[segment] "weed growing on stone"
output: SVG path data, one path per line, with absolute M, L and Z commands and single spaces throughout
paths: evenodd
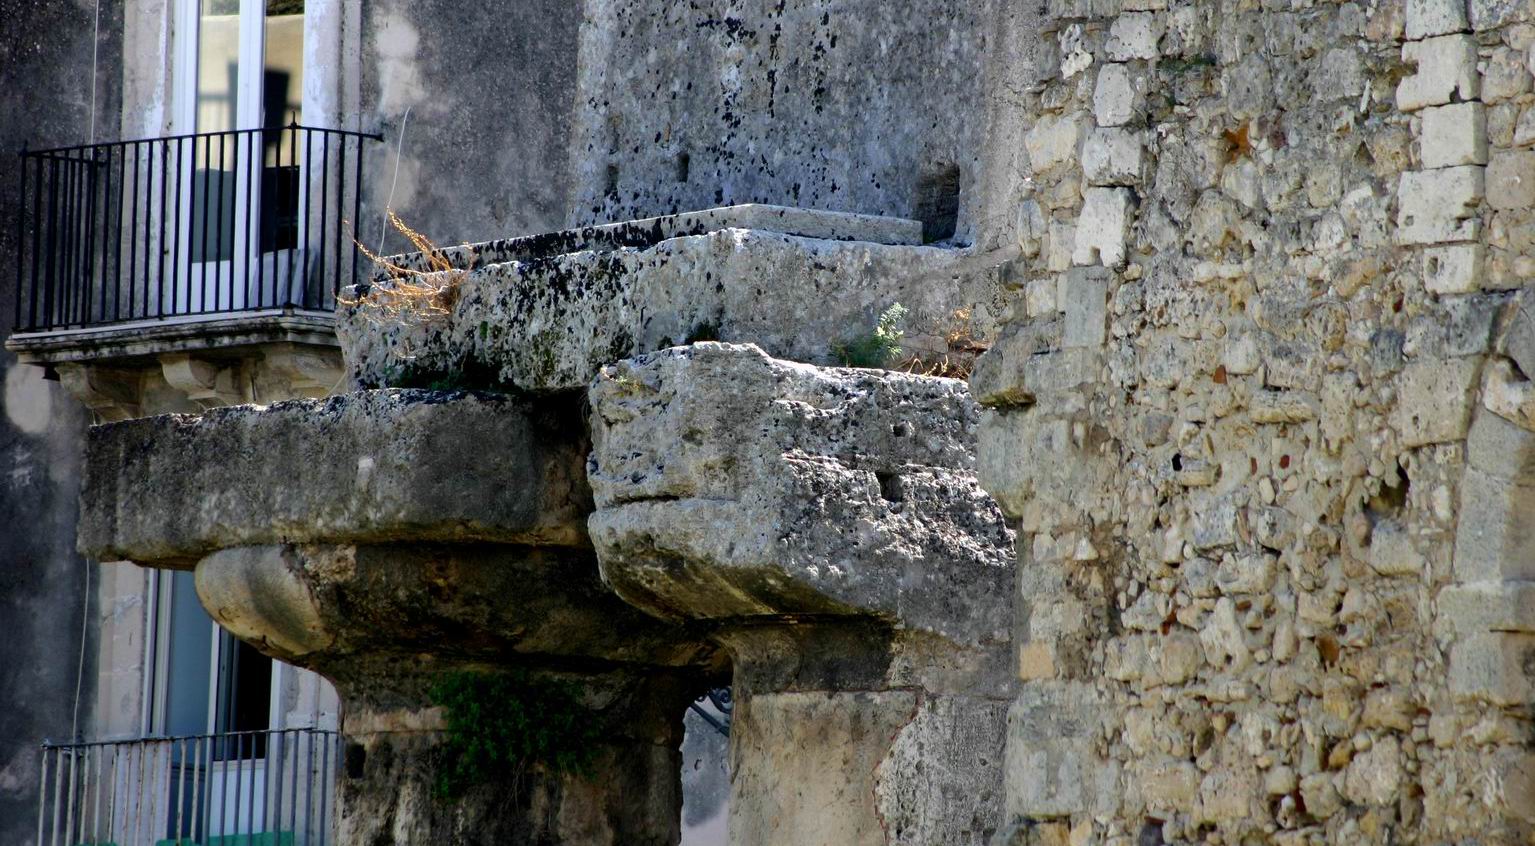
M 542 766 L 553 772 L 586 775 L 590 770 L 597 732 L 580 704 L 579 690 L 573 685 L 532 676 L 522 670 L 499 673 L 455 672 L 441 676 L 429 691 L 432 703 L 444 708 L 446 725 L 443 761 L 434 789 L 440 799 L 458 799 L 473 785 L 510 781 L 516 784 L 529 766 Z
M 900 362 L 896 369 L 918 375 L 963 379 L 969 379 L 976 358 L 990 348 L 976 333 L 971 311 L 967 309 L 957 309 L 950 315 L 950 327 L 945 334 L 947 352 L 941 355 L 913 355 Z
M 872 331 L 849 341 L 834 343 L 831 348 L 832 355 L 842 366 L 870 368 L 883 368 L 903 354 L 900 343 L 904 333 L 903 325 L 908 309 L 899 303 L 895 303 L 880 314 Z
M 386 212 L 391 225 L 407 239 L 422 258 L 422 268 L 404 266 L 377 255 L 354 237 L 354 243 L 359 251 L 385 273 L 386 282 L 373 285 L 357 285 L 358 295 L 355 299 L 339 298 L 342 304 L 359 308 L 366 318 L 383 322 L 397 322 L 403 319 L 423 319 L 450 314 L 459 292 L 459 287 L 472 268 L 472 260 L 463 267 L 456 266 L 446 252 L 424 235 L 408 226 L 391 209 Z

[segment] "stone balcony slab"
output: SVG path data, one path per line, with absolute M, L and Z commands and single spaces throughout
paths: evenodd
M 130 560 L 150 566 L 188 568 L 214 550 L 247 545 L 291 543 L 474 542 L 586 547 L 585 517 L 590 501 L 582 470 L 587 447 L 578 415 L 558 412 L 559 403 L 546 400 L 537 407 L 502 395 L 391 389 L 260 406 L 231 406 L 198 416 L 166 415 L 94 427 L 88 436 L 79 533 L 80 551 L 99 560 Z
M 776 357 L 823 364 L 835 363 L 834 347 L 870 333 L 879 315 L 898 302 L 909 310 L 902 347 L 908 353 L 937 358 L 949 353 L 949 335 L 961 328 L 985 334 L 988 311 L 976 306 L 991 302 L 992 268 L 965 251 L 840 237 L 906 240 L 901 224 L 842 220 L 803 210 L 778 209 L 746 215 L 699 211 L 684 228 L 640 223 L 620 225 L 643 230 L 644 237 L 606 239 L 560 235 L 545 236 L 554 247 L 533 239 L 447 251 L 448 258 L 467 267 L 426 277 L 425 283 L 451 287 L 432 307 L 380 308 L 384 295 L 370 287 L 340 309 L 338 328 L 354 384 L 361 387 L 423 382 L 467 372 L 483 374 L 491 381 L 526 391 L 583 390 L 600 368 L 619 359 L 700 340 L 755 343 Z M 755 228 L 773 223 L 763 217 L 826 223 Z

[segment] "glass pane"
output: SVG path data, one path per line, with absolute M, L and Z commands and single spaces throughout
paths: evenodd
M 267 127 L 286 125 L 290 122 L 301 122 L 303 73 L 304 0 L 265 0 L 265 56 L 263 68 L 263 125 Z
M 269 128 L 302 122 L 304 9 L 304 0 L 265 0 L 265 54 L 263 68 L 263 126 Z M 300 141 L 289 132 L 266 132 L 264 136 L 264 161 L 261 189 L 260 251 L 266 252 L 297 247 L 300 180 L 294 145 Z
M 239 14 L 239 0 L 200 0 L 197 79 L 197 132 L 225 131 L 236 128 L 238 61 L 240 37 Z
M 174 571 L 171 576 L 168 642 L 166 652 L 166 700 L 164 733 L 174 736 L 199 735 L 207 730 L 209 710 L 211 639 L 213 622 L 204 610 L 195 592 L 193 573 L 188 571 Z

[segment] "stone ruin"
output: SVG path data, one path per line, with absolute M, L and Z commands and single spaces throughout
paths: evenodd
M 387 384 L 407 366 L 442 375 L 477 367 L 498 391 L 367 388 L 340 396 L 135 420 L 95 428 L 89 442 L 80 545 L 96 558 L 194 570 L 199 598 L 217 622 L 270 655 L 326 675 L 342 695 L 347 746 L 338 820 L 340 842 L 674 844 L 679 836 L 682 718 L 687 704 L 713 682 L 733 685 L 731 832 L 732 843 L 987 843 L 1003 826 L 1006 716 L 1016 694 L 1012 662 L 1014 534 L 976 478 L 975 447 L 981 411 L 962 380 L 825 365 L 834 327 L 856 327 L 881 303 L 912 302 L 916 327 L 956 310 L 979 284 L 947 251 L 907 244 L 916 223 L 749 207 L 625 226 L 648 242 L 602 242 L 603 230 L 480 246 L 449 314 L 377 313 L 363 296 L 351 308 L 343 338 L 357 385 Z M 427 693 L 435 676 L 454 669 L 524 672 L 574 683 L 598 739 L 590 774 L 534 770 L 449 802 L 434 795 L 444 724 Z M 934 272 L 961 277 L 968 284 L 917 290 Z M 702 326 L 719 341 L 686 342 Z M 793 233 L 734 226 L 762 222 Z
M 997 34 L 1029 45 L 988 93 L 1009 111 L 988 126 L 985 183 L 969 248 L 918 247 L 910 225 L 756 208 L 569 232 L 451 251 L 462 277 L 445 309 L 380 320 L 355 307 L 341 315 L 354 395 L 111 425 L 92 435 L 81 546 L 98 557 L 194 568 L 214 616 L 267 651 L 328 674 L 347 698 L 344 840 L 428 842 L 475 830 L 569 844 L 675 841 L 677 715 L 698 684 L 733 678 L 741 703 L 732 745 L 734 843 L 1248 844 L 1529 843 L 1535 828 L 1535 302 L 1534 10 L 1516 1 L 1294 2 L 1048 0 L 1034 28 Z M 582 680 L 606 739 L 604 778 L 579 784 L 556 778 L 445 808 L 426 791 L 439 716 L 425 707 L 418 670 L 515 665 Z M 833 367 L 829 347 L 896 301 L 913 309 L 906 341 L 921 356 L 943 355 L 953 312 L 966 309 L 986 348 L 968 382 Z M 470 372 L 502 395 L 398 391 L 384 385 L 436 381 Z

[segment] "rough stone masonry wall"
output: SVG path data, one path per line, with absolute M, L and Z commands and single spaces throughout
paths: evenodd
M 981 480 L 1020 526 L 1018 668 L 1023 685 L 1009 724 L 1008 795 L 1015 843 L 1527 843 L 1535 826 L 1535 582 L 1535 427 L 1531 427 L 1532 317 L 1518 306 L 1535 264 L 1535 97 L 1530 93 L 1535 17 L 1525 0 L 1310 2 L 1306 0 L 1050 0 L 1048 41 L 1058 66 L 1025 93 L 1026 150 L 1033 176 L 1020 205 L 1013 319 L 971 379 L 988 412 L 980 439 Z

